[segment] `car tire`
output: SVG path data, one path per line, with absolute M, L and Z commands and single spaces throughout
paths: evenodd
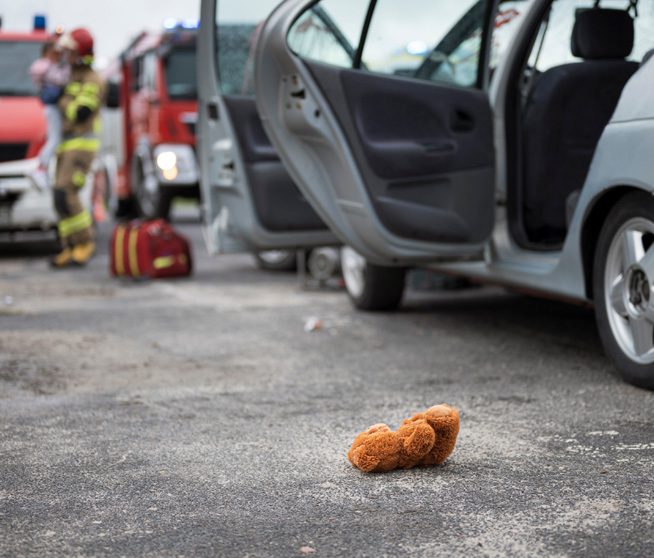
M 297 258 L 295 253 L 290 251 L 273 250 L 275 251 L 265 251 L 253 254 L 258 268 L 266 271 L 289 272 L 295 272 L 297 269 Z
M 613 362 L 620 377 L 630 384 L 647 389 L 654 389 L 654 291 L 650 294 L 650 286 L 654 285 L 654 200 L 650 194 L 637 192 L 626 196 L 616 204 L 607 217 L 601 230 L 596 248 L 593 270 L 593 288 L 597 326 L 604 349 Z M 646 269 L 651 269 L 650 273 L 645 273 Z
M 405 289 L 407 270 L 403 268 L 387 267 L 371 264 L 351 248 L 345 246 L 341 251 L 341 264 L 346 290 L 353 305 L 360 310 L 373 312 L 380 311 L 393 311 L 398 309 L 402 301 Z
M 136 202 L 139 215 L 145 219 L 169 218 L 172 201 L 172 196 L 161 187 L 154 175 L 147 175 L 145 170 L 143 161 L 138 157 L 133 161 L 132 168 L 132 183 L 134 190 L 134 198 Z M 146 181 L 150 181 L 150 186 L 146 186 Z

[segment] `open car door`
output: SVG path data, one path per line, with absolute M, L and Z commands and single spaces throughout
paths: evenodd
M 341 241 L 355 249 L 369 261 L 381 265 L 414 264 L 442 259 L 472 258 L 480 256 L 494 226 L 495 170 L 493 115 L 487 90 L 491 35 L 495 20 L 495 0 L 402 0 L 290 0 L 280 5 L 269 17 L 261 32 L 256 59 L 257 102 L 264 126 L 298 186 Z M 356 46 L 353 59 L 341 46 L 343 38 Z
M 263 129 L 255 104 L 253 78 L 254 50 L 261 23 L 277 4 L 279 0 L 203 0 L 201 6 L 201 21 L 198 47 L 199 105 L 198 148 L 200 161 L 203 208 L 208 246 L 212 253 L 256 252 L 268 250 L 301 248 L 335 244 L 337 240 L 295 186 Z

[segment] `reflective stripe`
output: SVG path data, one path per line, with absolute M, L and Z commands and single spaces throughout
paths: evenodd
M 80 171 L 75 171 L 73 174 L 72 179 L 73 185 L 74 185 L 80 188 L 84 186 L 86 182 L 86 175 L 84 172 Z
M 66 107 L 65 112 L 66 118 L 71 121 L 75 121 L 77 117 L 77 115 L 78 105 L 76 101 L 71 101 Z
M 165 257 L 160 257 L 155 259 L 153 263 L 155 269 L 159 270 L 171 267 L 175 264 L 175 256 L 167 256 Z
M 76 97 L 75 103 L 80 106 L 86 107 L 93 111 L 97 110 L 99 103 L 99 98 L 95 95 L 85 94 L 83 93 Z
M 59 234 L 62 238 L 66 238 L 72 235 L 83 231 L 91 227 L 93 223 L 91 215 L 88 211 L 83 211 L 77 215 L 67 218 L 61 220 L 58 225 Z
M 83 84 L 82 89 L 82 94 L 86 94 L 90 95 L 99 96 L 100 92 L 100 86 L 96 83 L 90 82 L 88 82 Z
M 119 226 L 116 233 L 115 248 L 115 263 L 117 275 L 121 276 L 125 275 L 124 258 L 124 240 L 126 231 L 124 226 Z
M 95 152 L 99 150 L 100 146 L 100 140 L 96 138 L 87 138 L 83 137 L 81 138 L 76 138 L 64 141 L 60 144 L 57 150 L 57 153 L 62 153 L 68 151 L 80 151 Z
M 129 260 L 130 269 L 133 277 L 140 277 L 141 274 L 138 263 L 137 245 L 139 230 L 134 228 L 130 233 L 128 250 Z
M 82 84 L 79 82 L 73 82 L 69 84 L 68 85 L 65 90 L 65 94 L 69 95 L 74 96 L 78 95 L 81 92 L 82 88 Z

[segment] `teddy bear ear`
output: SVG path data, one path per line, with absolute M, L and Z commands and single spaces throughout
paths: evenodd
M 379 423 L 374 425 L 373 425 L 366 430 L 367 435 L 368 434 L 372 434 L 378 432 L 385 432 L 390 431 L 390 427 L 387 425 L 383 423 Z
M 458 411 L 452 407 L 446 404 L 443 404 L 431 407 L 427 412 L 430 416 L 435 417 L 441 417 L 459 415 Z

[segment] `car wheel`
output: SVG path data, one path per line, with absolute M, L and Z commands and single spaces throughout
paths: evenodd
M 354 306 L 358 309 L 366 311 L 392 311 L 398 308 L 402 300 L 405 288 L 406 276 L 406 269 L 379 266 L 369 263 L 359 254 L 350 247 L 343 247 L 341 251 L 341 264 L 344 281 L 348 295 Z
M 598 329 L 605 350 L 616 366 L 621 377 L 629 383 L 649 389 L 654 389 L 654 289 L 654 200 L 649 194 L 635 193 L 624 197 L 610 212 L 600 233 L 594 262 L 593 283 Z
M 293 251 L 273 250 L 268 251 L 264 251 L 254 254 L 257 265 L 260 269 L 270 271 L 279 271 L 292 272 L 297 270 L 297 260 L 296 255 Z

